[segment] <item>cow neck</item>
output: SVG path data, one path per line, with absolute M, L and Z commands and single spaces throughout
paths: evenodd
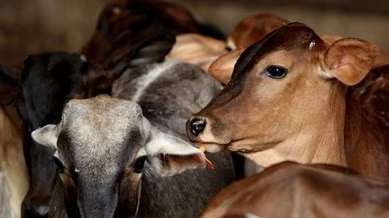
M 389 182 L 389 150 L 385 144 L 388 137 L 379 127 L 379 126 L 373 116 L 367 117 L 361 109 L 359 104 L 350 96 L 347 103 L 345 130 L 345 150 L 347 161 L 349 166 L 356 169 L 365 175 L 371 178 L 387 182 Z
M 287 138 L 269 149 L 258 152 L 246 153 L 244 155 L 258 164 L 266 167 L 267 166 L 286 160 L 296 161 L 302 163 L 326 163 L 347 166 L 346 162 L 344 142 L 344 126 L 346 106 L 345 103 L 345 89 L 343 85 L 337 82 L 333 82 L 330 86 L 331 93 L 327 99 L 321 99 L 328 108 L 317 108 L 322 111 L 318 114 L 315 114 L 315 122 L 310 122 L 298 127 L 293 125 L 288 128 L 300 129 L 292 134 Z

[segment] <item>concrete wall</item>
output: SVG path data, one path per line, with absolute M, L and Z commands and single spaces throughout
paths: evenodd
M 313 28 L 320 34 L 328 33 L 363 38 L 373 42 L 382 49 L 389 50 L 389 1 L 376 0 L 372 1 L 352 0 L 327 0 L 323 1 L 309 0 L 226 0 L 171 0 L 190 9 L 199 20 L 215 24 L 221 28 L 225 33 L 229 33 L 239 20 L 243 17 L 260 13 L 273 13 L 293 21 L 297 21 L 305 23 Z M 93 31 L 98 14 L 106 0 L 0 0 L 0 63 L 10 65 L 20 65 L 27 54 L 55 51 L 78 51 L 88 39 Z

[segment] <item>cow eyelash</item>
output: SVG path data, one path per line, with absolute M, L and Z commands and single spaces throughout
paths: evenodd
M 278 65 L 269 65 L 263 72 L 263 74 L 271 78 L 276 79 L 280 79 L 284 78 L 287 74 L 288 73 L 288 69 Z

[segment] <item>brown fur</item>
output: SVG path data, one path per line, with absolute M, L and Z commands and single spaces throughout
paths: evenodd
M 23 144 L 23 126 L 13 105 L 1 106 L 0 111 L 0 140 L 1 138 L 0 147 L 0 171 L 1 177 L 3 176 L 5 187 L 1 187 L 0 196 L 8 194 L 5 198 L 5 202 L 1 202 L 0 207 L 0 215 L 7 217 L 21 217 L 21 206 L 28 189 L 29 180 L 26 163 L 24 159 Z M 9 208 L 6 207 L 8 203 Z
M 259 14 L 254 16 L 250 16 L 242 19 L 236 26 L 234 30 L 231 33 L 229 37 L 229 41 L 232 45 L 231 49 L 239 49 L 246 48 L 263 38 L 266 35 L 272 31 L 280 27 L 289 23 L 289 21 L 279 16 L 271 14 Z
M 373 65 L 376 48 L 367 42 L 359 39 L 340 39 L 328 45 L 309 28 L 303 25 L 293 23 L 280 28 L 244 51 L 235 65 L 231 80 L 223 91 L 210 102 L 204 109 L 194 116 L 194 118 L 206 120 L 206 125 L 203 131 L 197 136 L 191 133 L 189 125 L 188 135 L 193 140 L 208 143 L 207 149 L 214 152 L 224 148 L 241 153 L 261 165 L 267 166 L 285 160 L 292 160 L 305 163 L 330 163 L 353 167 L 371 178 L 389 181 L 388 163 L 389 165 L 388 135 L 374 122 L 364 114 L 360 107 L 349 96 L 345 84 L 354 84 L 362 80 Z M 290 70 L 284 79 L 272 79 L 262 74 L 268 65 L 280 65 Z
M 98 22 L 97 28 L 91 39 L 83 49 L 82 52 L 90 59 L 99 63 L 103 62 L 108 57 L 112 57 L 112 53 L 122 48 L 131 47 L 135 44 L 151 36 L 158 34 L 169 34 L 176 35 L 184 33 L 199 32 L 199 27 L 193 16 L 184 8 L 175 4 L 163 1 L 151 1 L 129 0 L 127 1 L 119 1 L 107 4 L 100 15 Z
M 347 168 L 344 168 L 332 165 L 304 165 L 291 162 L 283 162 L 265 169 L 262 173 L 252 176 L 234 183 L 222 191 L 212 200 L 201 217 L 207 218 L 230 217 L 258 217 L 267 217 L 278 218 L 289 217 L 293 218 L 302 217 L 306 218 L 315 217 L 357 217 L 387 217 L 389 214 L 389 187 L 369 181 Z

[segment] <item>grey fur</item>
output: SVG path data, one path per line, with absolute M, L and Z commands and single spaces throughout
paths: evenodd
M 188 142 L 185 131 L 185 124 L 190 115 L 200 110 L 220 90 L 220 85 L 203 72 L 198 66 L 172 61 L 167 61 L 161 64 L 155 64 L 145 67 L 128 70 L 114 83 L 112 92 L 114 97 L 130 100 L 136 99 L 141 109 L 133 103 L 106 105 L 111 103 L 101 100 L 84 104 L 78 100 L 74 100 L 65 107 L 60 125 L 61 129 L 57 143 L 59 158 L 67 167 L 74 167 L 72 172 L 73 176 L 77 174 L 77 205 L 83 217 L 127 217 L 134 215 L 137 205 L 139 181 L 141 181 L 140 205 L 137 217 L 170 217 L 198 217 L 210 199 L 224 187 L 235 180 L 231 157 L 227 151 L 207 156 L 215 165 L 215 170 L 205 169 L 188 170 L 180 174 L 168 177 L 161 177 L 147 161 L 142 174 L 133 172 L 131 165 L 147 140 L 150 129 L 142 125 L 144 117 L 155 127 L 161 131 L 178 137 Z M 50 217 L 66 217 L 64 206 L 64 195 L 66 191 L 59 180 L 56 185 L 50 205 Z M 147 73 L 159 73 L 155 75 L 145 79 Z
M 144 115 L 151 123 L 162 131 L 179 137 L 188 141 L 185 127 L 186 121 L 192 114 L 197 112 L 206 105 L 221 88 L 220 84 L 207 75 L 197 66 L 172 60 L 159 64 L 154 64 L 147 67 L 129 70 L 122 75 L 113 86 L 113 96 L 131 100 L 139 87 L 137 86 L 143 75 L 148 73 L 152 73 L 154 68 L 166 68 L 161 76 L 153 82 L 148 84 L 143 93 L 138 99 L 137 103 L 141 105 Z M 198 217 L 210 199 L 225 186 L 234 180 L 234 176 L 231 157 L 227 151 L 218 153 L 206 155 L 215 165 L 215 170 L 204 169 L 189 170 L 177 175 L 170 177 L 160 177 L 147 164 L 142 178 L 142 192 L 139 217 Z
M 10 193 L 8 182 L 7 182 L 4 174 L 1 169 L 0 172 L 0 213 L 0 217 L 15 217 L 14 213 L 11 206 L 10 201 L 9 199 L 11 198 Z

